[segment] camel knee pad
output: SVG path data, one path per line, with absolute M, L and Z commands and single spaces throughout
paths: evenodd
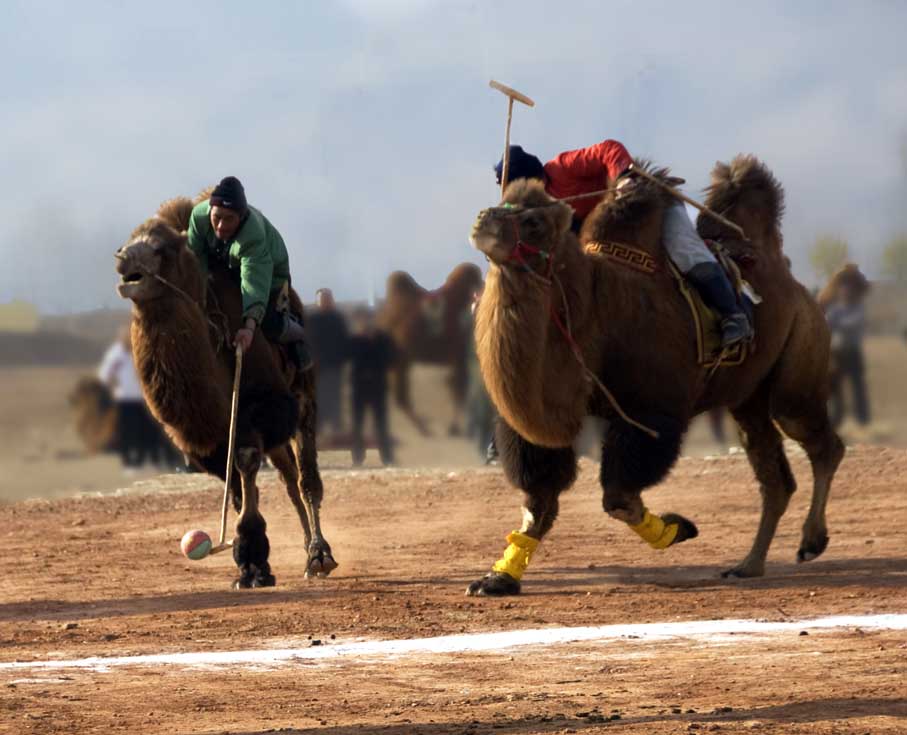
M 673 543 L 679 531 L 679 526 L 675 523 L 666 524 L 662 518 L 646 510 L 642 522 L 636 525 L 630 525 L 630 528 L 654 549 L 665 549 Z
M 518 531 L 514 531 L 506 537 L 509 544 L 501 558 L 492 567 L 493 572 L 505 573 L 518 581 L 522 578 L 523 574 L 528 566 L 532 556 L 540 541 Z

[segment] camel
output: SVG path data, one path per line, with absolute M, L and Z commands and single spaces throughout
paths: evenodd
M 225 480 L 228 433 L 235 354 L 230 343 L 241 321 L 241 293 L 227 270 L 214 265 L 205 284 L 195 257 L 187 246 L 186 232 L 193 202 L 185 197 L 164 202 L 155 216 L 136 228 L 125 245 L 116 252 L 119 296 L 133 300 L 132 344 L 136 368 L 148 406 L 179 449 L 206 472 Z M 239 588 L 272 587 L 276 581 L 270 566 L 266 522 L 260 511 L 256 477 L 265 454 L 279 472 L 302 525 L 308 554 L 306 576 L 327 576 L 337 565 L 320 527 L 320 511 L 324 491 L 318 465 L 315 438 L 316 401 L 314 369 L 298 374 L 286 355 L 256 330 L 252 345 L 244 354 L 237 421 L 235 462 L 231 470 L 232 502 L 238 514 L 232 553 L 239 572 L 233 586 Z M 301 315 L 302 306 L 295 292 L 291 292 L 292 309 Z
M 578 238 L 570 231 L 571 209 L 547 196 L 540 182 L 521 180 L 509 184 L 502 205 L 481 212 L 473 227 L 472 242 L 492 263 L 476 319 L 477 348 L 484 380 L 501 418 L 496 439 L 507 479 L 525 493 L 522 527 L 508 536 L 509 546 L 490 574 L 472 583 L 466 592 L 476 595 L 517 594 L 530 557 L 557 517 L 559 495 L 574 482 L 578 466 L 571 444 L 586 413 L 606 418 L 600 474 L 604 510 L 660 550 L 698 535 L 694 523 L 677 514 L 654 515 L 645 508 L 640 492 L 664 479 L 678 457 L 685 430 L 693 416 L 719 406 L 728 407 L 739 426 L 744 447 L 761 489 L 762 511 L 753 545 L 741 562 L 722 574 L 729 577 L 763 576 L 768 549 L 796 484 L 782 446 L 781 430 L 804 447 L 812 466 L 815 485 L 796 560 L 803 562 L 817 558 L 829 544 L 825 512 L 831 481 L 845 450 L 826 414 L 829 332 L 814 298 L 793 278 L 782 252 L 783 189 L 767 168 L 753 156 L 741 156 L 715 166 L 705 204 L 742 227 L 751 241 L 744 242 L 731 229 L 700 216 L 699 234 L 723 242 L 763 300 L 756 310 L 757 349 L 740 365 L 713 370 L 698 364 L 691 315 L 669 270 L 660 240 L 662 213 L 670 195 L 643 179 L 624 196 L 612 190 L 586 219 Z M 631 267 L 631 262 L 602 256 L 597 243 L 628 244 L 651 269 Z M 665 181 L 668 171 L 652 172 Z
M 379 314 L 379 326 L 390 334 L 399 350 L 394 370 L 394 393 L 397 404 L 423 436 L 431 435 L 427 423 L 413 408 L 410 390 L 410 368 L 416 362 L 447 366 L 451 371 L 448 381 L 456 413 L 449 427 L 449 434 L 454 435 L 461 433 L 462 419 L 468 385 L 468 356 L 470 335 L 466 323 L 473 295 L 482 285 L 482 272 L 475 264 L 463 263 L 454 268 L 439 291 L 430 292 L 420 286 L 408 273 L 397 271 L 388 276 L 386 301 Z
M 87 376 L 79 379 L 67 398 L 71 409 L 76 431 L 88 454 L 93 454 L 114 450 L 116 445 L 117 409 L 110 389 L 96 377 Z

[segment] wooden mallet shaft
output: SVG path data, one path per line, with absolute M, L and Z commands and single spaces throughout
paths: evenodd
M 665 190 L 678 199 L 692 206 L 707 216 L 722 224 L 738 233 L 743 241 L 748 241 L 744 231 L 740 226 L 693 199 L 685 195 L 673 187 L 666 184 L 650 174 L 635 164 L 630 164 L 630 170 Z
M 235 445 L 236 423 L 243 355 L 242 347 L 237 346 L 235 354 L 235 367 L 231 406 L 231 411 L 228 441 L 227 461 L 225 473 L 225 481 L 219 541 L 217 545 L 212 548 L 208 555 L 219 553 L 232 547 L 232 543 L 225 540 L 233 464 Z
M 505 133 L 505 146 L 502 160 L 501 187 L 502 196 L 507 184 L 509 175 L 510 143 L 510 135 L 513 105 L 514 99 L 530 107 L 534 107 L 535 103 L 531 98 L 503 84 L 491 79 L 488 85 L 504 94 L 508 99 L 508 109 Z

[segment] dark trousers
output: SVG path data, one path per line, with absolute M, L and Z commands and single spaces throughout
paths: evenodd
M 354 385 L 352 395 L 352 417 L 353 421 L 352 452 L 353 464 L 358 465 L 364 461 L 366 451 L 364 442 L 363 427 L 366 410 L 371 409 L 378 441 L 380 457 L 383 465 L 393 464 L 393 448 L 388 426 L 387 403 L 387 390 L 378 391 L 357 389 Z
M 327 366 L 319 365 L 317 377 L 317 400 L 318 410 L 317 414 L 318 424 L 318 430 L 321 431 L 329 425 L 332 430 L 339 433 L 343 430 L 343 424 L 341 412 L 341 366 Z
M 856 420 L 862 425 L 868 424 L 870 420 L 870 413 L 868 395 L 865 377 L 865 369 L 862 349 L 858 348 L 841 348 L 833 352 L 834 366 L 830 404 L 830 418 L 834 426 L 838 426 L 843 421 L 845 414 L 844 385 L 845 381 L 850 381 L 852 388 L 853 401 L 852 408 Z
M 169 441 L 161 427 L 157 424 L 142 401 L 122 401 L 117 403 L 118 415 L 118 448 L 122 463 L 126 467 L 142 467 L 147 461 L 157 465 L 168 466 L 172 469 L 183 463 L 182 459 Z

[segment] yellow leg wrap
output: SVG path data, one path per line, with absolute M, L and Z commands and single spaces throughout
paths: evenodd
M 678 533 L 679 527 L 677 523 L 665 524 L 661 517 L 652 514 L 646 509 L 642 523 L 635 525 L 630 525 L 630 528 L 649 544 L 653 549 L 664 549 L 672 544 Z
M 505 573 L 519 581 L 529 564 L 532 555 L 540 541 L 515 530 L 506 537 L 509 544 L 502 557 L 492 567 L 493 572 Z

